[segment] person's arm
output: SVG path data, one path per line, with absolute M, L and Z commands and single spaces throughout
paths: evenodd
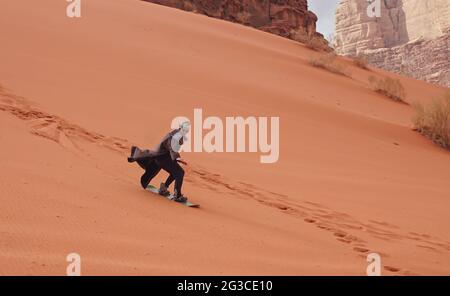
M 173 161 L 178 161 L 176 160 L 181 159 L 181 155 L 177 152 L 176 152 L 171 149 L 169 152 L 170 152 L 170 155 Z
M 179 158 L 177 159 L 176 160 L 176 161 L 185 165 L 187 165 L 187 162 L 180 158 Z
M 173 149 L 172 144 L 172 136 L 166 139 L 163 144 L 165 149 L 169 152 L 170 155 L 172 160 L 175 161 L 180 158 L 181 158 L 180 154 Z

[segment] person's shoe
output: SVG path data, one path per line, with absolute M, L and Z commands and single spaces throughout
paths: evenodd
M 177 202 L 183 203 L 187 201 L 187 198 L 182 195 L 178 196 L 174 197 L 174 198 L 173 200 Z
M 158 191 L 159 194 L 163 196 L 167 196 L 166 197 L 170 195 L 170 191 L 169 193 L 167 186 L 166 188 L 165 183 L 161 183 L 160 187 Z
M 175 194 L 173 199 L 174 201 L 182 203 L 187 201 L 187 197 L 184 196 L 180 193 L 179 195 L 175 189 Z

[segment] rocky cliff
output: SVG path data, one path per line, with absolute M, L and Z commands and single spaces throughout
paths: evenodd
M 380 17 L 370 17 L 367 12 L 368 0 L 341 0 L 336 13 L 336 23 L 335 46 L 337 53 L 348 56 L 365 55 L 371 64 L 381 68 L 431 82 L 450 87 L 450 56 L 449 52 L 450 32 L 450 0 L 381 0 L 381 12 Z
M 303 41 L 314 36 L 322 38 L 322 34 L 316 33 L 316 23 L 317 19 L 316 15 L 308 10 L 307 0 L 143 0 L 145 1 L 191 11 L 218 18 L 246 25 L 268 32 L 299 41 Z

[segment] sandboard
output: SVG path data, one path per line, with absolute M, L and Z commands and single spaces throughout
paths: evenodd
M 159 194 L 158 192 L 158 188 L 157 188 L 152 185 L 148 185 L 146 189 L 147 190 L 153 193 L 158 194 L 158 196 L 164 197 L 169 200 L 174 201 L 174 197 L 172 194 L 168 196 L 164 196 Z M 197 208 L 201 206 L 197 204 L 192 203 L 189 200 L 185 202 L 175 202 L 186 206 L 189 207 Z

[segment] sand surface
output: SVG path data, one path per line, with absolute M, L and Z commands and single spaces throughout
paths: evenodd
M 0 275 L 65 275 L 67 253 L 75 252 L 81 255 L 83 275 L 248 275 L 365 275 L 366 255 L 372 251 L 381 254 L 384 275 L 450 275 L 450 154 L 411 130 L 412 107 L 392 101 L 372 91 L 368 82 L 368 76 L 389 75 L 400 79 L 407 90 L 408 102 L 428 100 L 443 93 L 443 88 L 377 70 L 365 71 L 354 67 L 349 60 L 341 60 L 349 67 L 352 79 L 309 66 L 308 60 L 321 54 L 292 41 L 240 25 L 135 0 L 105 0 L 83 1 L 82 19 L 71 19 L 65 16 L 66 2 L 61 0 L 15 1 L 0 0 L 0 165 Z M 202 108 L 205 116 L 280 116 L 280 160 L 274 164 L 260 164 L 258 153 L 184 153 L 183 158 L 188 161 L 184 193 L 193 201 L 202 205 L 200 209 L 187 208 L 142 190 L 138 184 L 142 169 L 125 161 L 130 145 L 152 147 L 167 132 L 174 117 L 183 115 L 192 118 L 194 108 Z M 162 172 L 154 184 L 166 177 Z

